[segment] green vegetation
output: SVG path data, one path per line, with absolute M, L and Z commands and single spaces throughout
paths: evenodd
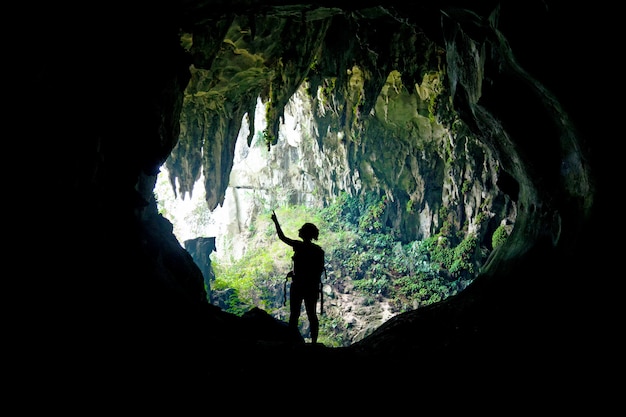
M 500 225 L 494 232 L 492 236 L 492 248 L 495 249 L 499 246 L 505 242 L 508 237 L 508 233 L 504 225 Z
M 322 210 L 291 206 L 275 209 L 286 235 L 295 237 L 298 229 L 304 222 L 313 222 L 321 229 L 320 242 L 326 253 L 328 276 L 327 283 L 332 285 L 335 280 L 351 280 L 355 290 L 374 303 L 386 298 L 398 311 L 406 311 L 438 302 L 464 289 L 474 277 L 477 270 L 478 237 L 469 234 L 457 244 L 452 244 L 459 239 L 446 236 L 449 225 L 446 221 L 440 232 L 422 241 L 403 243 L 386 222 L 387 198 L 371 194 L 363 197 L 353 197 L 343 193 L 330 205 Z M 213 289 L 217 291 L 229 289 L 227 310 L 236 314 L 241 314 L 256 305 L 277 316 L 286 317 L 289 312 L 283 304 L 283 285 L 286 273 L 291 269 L 291 249 L 276 238 L 275 231 L 268 211 L 259 216 L 253 230 L 255 240 L 264 244 L 249 250 L 242 259 L 227 264 L 214 262 L 216 279 Z M 341 319 L 326 314 L 321 316 L 320 341 L 327 345 L 338 346 L 346 343 Z M 439 214 L 445 214 L 443 207 Z

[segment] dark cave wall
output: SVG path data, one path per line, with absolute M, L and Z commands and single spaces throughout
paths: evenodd
M 194 296 L 202 292 L 165 272 L 158 266 L 186 253 L 178 247 L 155 261 L 149 247 L 163 244 L 144 214 L 153 208 L 146 188 L 137 186 L 152 176 L 176 143 L 178 115 L 188 75 L 188 61 L 178 45 L 179 14 L 157 9 L 150 20 L 141 13 L 108 9 L 97 19 L 47 19 L 50 10 L 42 9 L 42 17 L 30 19 L 29 26 L 38 46 L 25 61 L 23 90 L 15 106 L 24 116 L 28 142 L 38 144 L 40 153 L 55 156 L 43 164 L 47 188 L 53 191 L 60 206 L 51 208 L 50 235 L 73 243 L 70 253 L 61 245 L 52 248 L 52 261 L 36 273 L 43 277 L 55 276 L 27 303 L 46 310 L 32 328 L 45 347 L 53 340 L 60 341 L 36 358 L 50 368 L 67 371 L 89 362 L 89 374 L 84 369 L 71 375 L 117 375 L 120 386 L 131 388 L 138 382 L 165 389 L 190 386 L 190 379 L 207 376 L 206 352 L 231 353 L 220 347 L 229 334 L 229 318 L 219 317 Z M 590 357 L 607 338 L 603 331 L 609 319 L 597 319 L 608 305 L 588 295 L 590 277 L 585 267 L 591 261 L 607 258 L 597 243 L 604 240 L 607 187 L 614 183 L 610 171 L 613 148 L 606 143 L 611 136 L 595 118 L 587 118 L 588 104 L 581 101 L 570 80 L 587 80 L 587 68 L 576 63 L 590 42 L 596 55 L 609 57 L 600 32 L 578 30 L 598 15 L 597 11 L 573 5 L 571 10 L 528 35 L 532 15 L 525 26 L 515 22 L 505 28 L 522 66 L 529 67 L 563 102 L 575 125 L 581 148 L 567 148 L 582 158 L 582 167 L 599 192 L 574 198 L 570 195 L 571 178 L 561 169 L 564 138 L 549 142 L 549 152 L 541 152 L 545 139 L 533 141 L 533 132 L 555 132 L 551 121 L 528 132 L 529 115 L 524 112 L 498 113 L 509 130 L 526 133 L 510 137 L 523 151 L 529 182 L 519 181 L 520 216 L 508 249 L 493 257 L 490 271 L 463 295 L 426 311 L 408 314 L 390 322 L 354 349 L 364 359 L 373 352 L 389 365 L 372 371 L 372 377 L 415 369 L 407 358 L 426 352 L 473 355 L 476 373 L 492 363 L 490 355 L 511 364 L 521 351 L 525 358 L 510 370 L 515 375 L 542 375 L 549 361 L 552 381 L 572 377 L 570 384 L 581 381 L 578 372 L 594 370 Z M 470 115 L 483 106 L 493 108 L 500 100 L 494 89 L 484 102 L 463 104 Z M 40 98 L 46 107 L 36 105 L 34 124 L 32 97 Z M 577 358 L 575 374 L 564 351 Z M 518 97 L 511 91 L 500 99 L 512 102 Z M 532 190 L 550 204 L 536 204 Z M 608 266 L 606 277 L 615 276 L 614 269 Z M 503 23 L 513 21 L 509 10 Z M 561 226 L 539 230 L 537 225 Z M 198 274 L 184 266 L 185 273 Z

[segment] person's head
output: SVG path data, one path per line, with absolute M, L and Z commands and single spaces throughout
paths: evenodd
M 319 235 L 319 231 L 317 227 L 312 223 L 305 223 L 299 230 L 299 237 L 303 239 L 304 240 L 317 240 Z

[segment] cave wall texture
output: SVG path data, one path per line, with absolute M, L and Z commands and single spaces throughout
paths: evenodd
M 498 2 L 436 1 L 418 5 L 385 2 L 404 24 L 409 24 L 449 54 L 470 44 L 479 49 L 463 63 L 446 61 L 453 106 L 467 124 L 498 156 L 501 164 L 519 185 L 518 214 L 513 234 L 467 291 L 440 304 L 399 315 L 354 346 L 338 349 L 292 346 L 284 341 L 281 327 L 257 311 L 238 319 L 207 304 L 200 271 L 171 234 L 171 224 L 159 216 L 150 198 L 155 175 L 178 141 L 184 90 L 193 79 L 190 67 L 211 63 L 234 14 L 252 19 L 278 12 L 302 17 L 302 9 L 317 10 L 310 3 L 282 1 L 244 1 L 222 2 L 207 0 L 151 3 L 129 6 L 117 2 L 97 3 L 82 8 L 49 4 L 32 6 L 24 29 L 30 34 L 28 52 L 15 61 L 22 82 L 15 103 L 27 152 L 44 156 L 39 178 L 55 201 L 45 221 L 55 241 L 46 267 L 35 265 L 37 290 L 27 304 L 42 310 L 28 326 L 31 344 L 42 350 L 27 361 L 21 376 L 35 387 L 50 387 L 99 404 L 139 395 L 148 402 L 167 392 L 168 397 L 183 393 L 190 402 L 238 390 L 242 392 L 277 390 L 280 395 L 305 388 L 285 381 L 302 374 L 289 361 L 302 360 L 321 375 L 309 388 L 326 381 L 384 398 L 390 404 L 410 403 L 411 398 L 393 394 L 393 402 L 383 395 L 453 386 L 467 392 L 480 377 L 484 388 L 526 403 L 547 399 L 565 405 L 596 388 L 600 370 L 610 369 L 607 300 L 613 290 L 602 284 L 602 294 L 593 294 L 597 278 L 614 275 L 610 267 L 589 268 L 608 255 L 604 245 L 606 189 L 611 183 L 611 136 L 598 105 L 604 102 L 587 83 L 610 49 L 598 8 L 534 1 L 502 5 L 495 31 L 488 21 Z M 250 85 L 249 103 L 224 99 L 210 122 L 211 151 L 226 167 L 230 162 L 239 123 L 256 99 L 259 86 Z M 271 92 L 280 109 L 306 74 L 307 56 L 291 57 L 295 78 L 283 79 L 283 88 Z M 351 41 L 348 28 L 328 41 L 327 68 Z M 283 43 L 312 40 L 327 27 L 317 19 Z M 381 86 L 392 64 L 370 62 L 372 92 Z M 211 202 L 218 203 L 227 177 L 208 176 Z M 317 2 L 355 13 L 378 2 Z M 180 32 L 193 32 L 195 49 L 189 55 L 180 44 Z M 376 25 L 363 18 L 359 31 L 375 40 Z M 567 387 L 557 395 L 553 387 Z

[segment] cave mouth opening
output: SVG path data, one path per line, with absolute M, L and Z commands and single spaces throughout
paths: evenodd
M 354 16 L 323 9 L 324 19 L 302 22 L 309 32 L 289 32 L 294 27 L 278 25 L 287 17 L 280 12 L 264 17 L 235 16 L 215 41 L 220 50 L 201 50 L 209 44 L 201 32 L 184 33 L 181 44 L 194 60 L 181 112 L 179 140 L 157 181 L 160 212 L 173 223 L 174 234 L 184 248 L 187 241 L 200 238 L 214 239 L 210 277 L 204 279 L 211 302 L 236 315 L 258 306 L 279 319 L 287 316 L 283 301 L 285 273 L 290 269 L 290 250 L 279 243 L 269 215 L 275 209 L 288 236 L 295 238 L 300 225 L 310 221 L 320 226 L 320 242 L 329 255 L 328 303 L 338 311 L 321 327 L 334 337 L 328 344 L 349 344 L 366 336 L 394 315 L 440 302 L 464 290 L 512 232 L 517 216 L 519 183 L 506 172 L 498 155 L 507 150 L 507 140 L 479 137 L 486 122 L 494 133 L 502 131 L 487 116 L 476 123 L 476 100 L 493 89 L 480 81 L 484 71 L 497 78 L 501 70 L 488 66 L 481 44 L 494 48 L 496 58 L 508 52 L 482 36 L 492 32 L 487 19 L 466 21 L 462 14 L 451 19 L 461 38 L 444 37 L 455 48 L 430 40 L 425 30 L 415 38 L 413 28 L 381 13 Z M 414 59 L 372 68 L 372 52 L 378 57 L 413 54 Z M 339 35 L 351 40 L 342 52 L 329 40 Z M 300 41 L 283 45 L 282 37 L 294 36 Z M 167 199 L 167 185 L 181 188 Z M 381 34 L 388 32 L 394 40 L 390 45 Z M 375 37 L 364 29 L 377 25 Z M 352 20 L 369 24 L 348 25 Z M 465 102 L 459 90 L 471 99 Z M 280 44 L 285 48 L 267 47 Z
M 201 255 L 210 258 L 211 269 L 205 279 L 209 302 L 230 313 L 241 315 L 255 307 L 261 308 L 279 320 L 288 320 L 288 307 L 284 302 L 286 287 L 285 277 L 291 266 L 291 249 L 278 240 L 269 215 L 275 209 L 286 234 L 296 239 L 298 228 L 306 221 L 320 226 L 320 244 L 327 253 L 327 274 L 324 280 L 324 314 L 320 316 L 320 342 L 328 346 L 348 346 L 362 339 L 395 315 L 439 302 L 464 290 L 475 278 L 479 264 L 485 260 L 492 246 L 479 248 L 477 239 L 460 239 L 453 246 L 440 232 L 422 240 L 400 236 L 388 220 L 395 208 L 387 196 L 374 193 L 353 196 L 345 192 L 323 204 L 315 195 L 315 190 L 310 188 L 310 176 L 324 177 L 323 172 L 313 170 L 303 162 L 327 158 L 317 146 L 317 140 L 302 127 L 309 125 L 299 105 L 287 106 L 278 142 L 268 151 L 262 136 L 266 123 L 261 102 L 255 112 L 254 134 L 250 135 L 250 126 L 244 116 L 235 147 L 235 156 L 223 202 L 211 211 L 205 199 L 204 178 L 201 174 L 190 193 L 176 192 L 177 178 L 171 178 L 166 163 L 161 168 L 155 188 L 159 212 L 172 223 L 174 234 L 183 248 L 187 241 L 202 238 L 216 239 L 212 252 Z M 505 238 L 504 229 L 489 225 L 491 235 Z M 308 322 L 304 318 L 301 323 L 303 335 L 309 336 Z M 254 138 L 248 146 L 247 137 Z

